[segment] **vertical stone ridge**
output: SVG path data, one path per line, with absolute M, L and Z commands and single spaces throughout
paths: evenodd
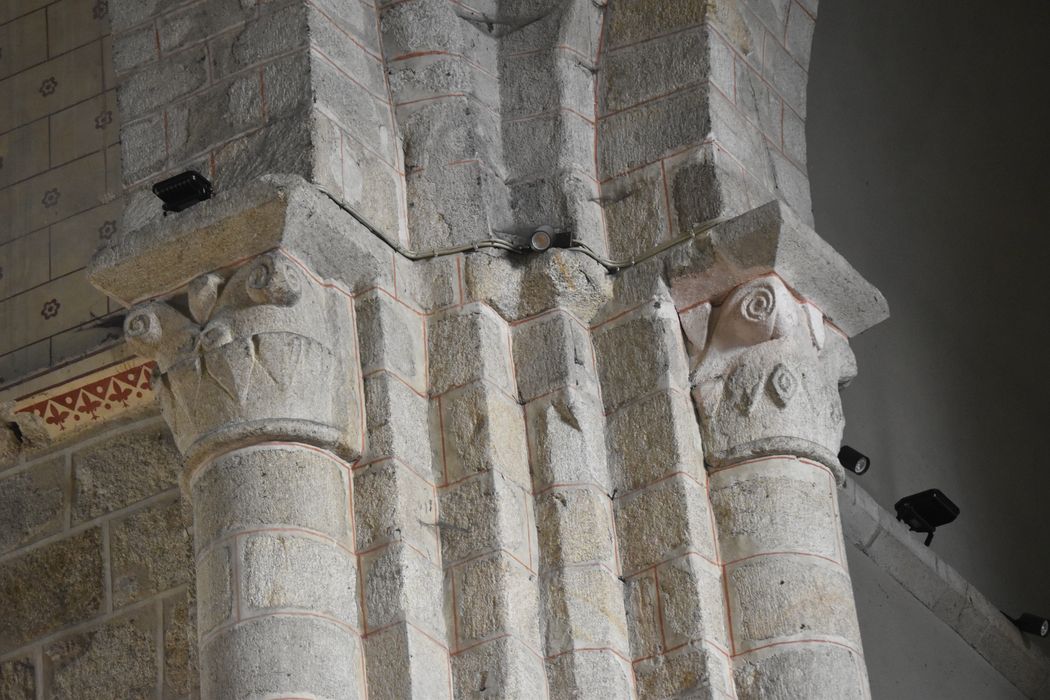
M 604 422 L 589 329 L 564 311 L 555 310 L 515 324 L 513 349 L 520 396 L 525 405 L 531 475 L 536 515 L 540 589 L 540 620 L 551 697 L 596 698 L 629 698 L 635 696 L 619 560 L 612 513 L 612 485 L 605 452 Z
M 523 410 L 518 401 L 508 325 L 487 306 L 474 303 L 435 314 L 426 320 L 432 405 L 431 423 L 439 483 L 439 529 L 445 578 L 444 592 L 452 658 L 453 686 L 456 697 L 547 697 L 548 689 L 539 625 L 539 592 L 536 533 Z
M 688 397 L 688 365 L 677 316 L 666 295 L 655 302 L 644 304 L 594 328 L 593 333 L 607 424 L 606 444 L 614 493 L 614 516 L 622 573 L 631 659 L 639 698 L 680 697 L 733 697 L 729 641 L 726 626 L 720 553 L 716 542 L 699 431 Z

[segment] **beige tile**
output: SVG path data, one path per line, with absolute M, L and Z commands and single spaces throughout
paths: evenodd
M 50 367 L 50 340 L 43 340 L 31 345 L 0 356 L 0 388 L 12 384 L 32 373 Z
M 104 153 L 100 152 L 71 162 L 0 191 L 0 243 L 5 242 L 22 234 L 51 224 L 110 200 L 106 195 L 105 183 L 106 173 Z
M 56 112 L 102 92 L 101 46 L 95 42 L 0 81 L 0 132 L 4 132 L 48 114 Z
M 120 218 L 123 202 L 119 200 L 77 215 L 51 226 L 51 275 L 58 277 L 84 267 L 97 249 L 115 235 Z
M 49 240 L 48 229 L 45 228 L 0 246 L 0 299 L 12 296 L 49 280 Z
M 121 162 L 121 148 L 119 143 L 106 148 L 106 189 L 103 200 L 108 202 L 123 196 L 123 188 Z
M 55 56 L 98 38 L 108 33 L 108 2 L 96 0 L 61 0 L 47 7 L 48 18 L 48 36 L 50 55 Z
M 47 35 L 46 10 L 39 10 L 0 26 L 0 78 L 4 78 L 25 68 L 44 61 L 48 58 L 47 49 Z
M 0 353 L 5 353 L 70 329 L 75 326 L 106 314 L 108 309 L 106 297 L 91 286 L 82 272 L 76 272 L 0 302 L 0 327 L 6 330 L 0 336 Z
M 122 327 L 102 327 L 87 325 L 66 331 L 55 336 L 51 340 L 51 364 L 57 364 L 71 360 L 98 350 L 104 347 L 113 345 L 120 341 L 122 336 Z M 117 320 L 123 320 L 121 315 Z
M 106 35 L 102 40 L 103 89 L 112 89 L 118 86 L 114 71 L 113 56 L 113 48 L 112 35 Z
M 6 23 L 18 17 L 29 13 L 45 6 L 53 0 L 0 0 L 0 23 Z
M 10 184 L 30 177 L 49 169 L 49 135 L 48 120 L 44 118 L 0 135 L 0 187 L 5 187 Z
M 119 142 L 119 127 L 115 91 L 109 91 L 55 114 L 51 115 L 51 165 L 56 166 Z

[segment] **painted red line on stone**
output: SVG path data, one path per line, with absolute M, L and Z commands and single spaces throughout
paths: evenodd
M 372 555 L 395 544 L 399 544 L 404 545 L 413 551 L 427 561 L 431 561 L 430 556 L 411 542 L 400 535 L 397 539 L 393 539 L 383 542 L 364 550 L 357 552 L 357 556 L 362 557 Z
M 461 307 L 465 302 L 464 285 L 462 265 L 461 265 L 463 256 L 462 254 L 455 257 L 459 296 L 459 303 Z
M 802 639 L 798 640 L 789 640 L 778 642 L 774 642 L 734 653 L 733 658 L 742 656 L 772 647 L 809 644 L 824 644 L 836 646 L 846 649 L 856 654 L 862 659 L 864 658 L 863 653 L 858 649 L 845 643 L 831 640 L 821 639 Z
M 595 482 L 552 482 L 552 483 L 533 493 L 534 497 L 538 498 L 556 489 L 575 490 L 596 490 L 601 495 L 609 499 L 609 495 L 603 486 Z
M 562 113 L 566 113 L 577 117 L 593 128 L 595 125 L 595 120 L 571 108 L 564 106 L 558 106 L 551 109 L 512 118 L 506 118 L 502 119 L 502 124 L 509 124 L 527 122 L 558 115 Z
M 727 623 L 727 631 L 729 639 L 731 655 L 735 653 L 736 649 L 732 617 L 732 606 L 727 574 L 725 565 L 721 565 L 722 575 L 722 580 L 724 599 L 725 603 L 724 606 Z
M 693 475 L 681 470 L 678 470 L 668 473 L 641 486 L 616 494 L 613 500 L 619 500 L 631 497 L 639 493 L 650 489 L 677 476 L 682 476 L 703 488 L 703 484 Z
M 380 367 L 363 374 L 362 377 L 366 379 L 382 374 L 388 375 L 411 390 L 415 394 L 419 397 L 425 399 L 429 399 L 429 397 L 411 384 L 408 380 L 402 377 L 394 371 L 384 367 Z
M 205 556 L 218 547 L 231 543 L 240 537 L 263 533 L 271 533 L 301 535 L 305 535 L 309 538 L 322 540 L 345 551 L 348 555 L 355 556 L 353 549 L 332 536 L 320 531 L 296 526 L 269 526 L 238 530 L 216 539 L 204 546 L 195 556 L 195 563 L 199 563 Z
M 813 553 L 800 551 L 786 550 L 765 552 L 753 554 L 730 561 L 725 562 L 724 566 L 728 567 L 737 565 L 750 560 L 767 557 L 784 556 L 800 556 L 816 558 L 833 564 L 839 568 L 844 569 L 842 563 L 824 555 Z
M 684 84 L 668 92 L 662 93 L 638 102 L 600 115 L 596 115 L 596 121 L 601 122 L 618 115 L 650 104 L 656 102 L 668 99 L 695 89 L 709 82 L 706 78 Z
M 716 138 L 710 137 L 697 142 L 687 144 L 676 150 L 661 156 L 659 158 L 636 165 L 617 172 L 601 180 L 600 184 L 604 185 L 609 183 L 616 179 L 625 177 L 644 169 L 655 165 L 665 160 L 670 160 L 694 150 L 716 143 Z
M 436 488 L 437 484 L 429 479 L 412 465 L 397 456 L 391 455 L 382 455 L 369 460 L 370 461 L 357 464 L 353 467 L 355 472 L 360 472 L 385 462 L 389 462 L 401 466 L 407 471 L 429 487 Z
M 600 647 L 577 647 L 546 656 L 545 661 L 551 661 L 564 656 L 577 653 L 610 653 L 626 663 L 631 664 L 632 660 L 615 648 L 606 646 Z
M 399 55 L 388 59 L 388 63 L 394 63 L 423 57 L 440 56 L 445 56 L 459 60 L 477 70 L 490 77 L 498 79 L 499 76 L 464 54 L 442 50 L 422 50 Z
M 374 53 L 347 31 L 333 18 L 329 15 L 312 0 L 307 0 L 307 4 L 323 17 L 338 31 L 342 34 L 367 55 L 379 64 L 383 63 L 382 57 Z

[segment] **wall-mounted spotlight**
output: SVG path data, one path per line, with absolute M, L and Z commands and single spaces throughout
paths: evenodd
M 151 190 L 163 201 L 163 211 L 168 212 L 178 212 L 212 197 L 212 184 L 198 172 L 190 170 L 156 183 Z
M 956 519 L 960 512 L 959 508 L 946 496 L 939 489 L 930 489 L 900 499 L 895 505 L 898 521 L 902 521 L 908 525 L 911 531 L 926 533 L 925 545 L 929 547 L 937 527 L 950 523 Z
M 1046 638 L 1050 633 L 1050 619 L 1027 613 L 1022 613 L 1017 619 L 1004 612 L 1002 613 L 1009 619 L 1023 632 Z
M 843 445 L 838 454 L 838 459 L 843 467 L 857 475 L 861 475 L 868 471 L 870 464 L 870 458 L 851 447 Z
M 571 233 L 567 231 L 563 232 L 555 232 L 551 226 L 544 225 L 537 228 L 528 236 L 528 248 L 536 252 L 543 252 L 553 247 L 558 248 L 570 248 L 572 243 Z

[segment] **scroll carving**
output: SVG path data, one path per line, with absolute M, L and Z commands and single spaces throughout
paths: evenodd
M 146 303 L 132 309 L 125 322 L 125 338 L 136 353 L 156 360 L 158 367 L 154 379 L 163 414 L 191 465 L 213 452 L 263 440 L 292 440 L 330 448 L 351 460 L 360 452 L 359 372 L 354 351 L 355 339 L 347 300 L 311 282 L 295 264 L 279 254 L 265 254 L 227 276 L 211 272 L 190 283 L 185 300 Z

